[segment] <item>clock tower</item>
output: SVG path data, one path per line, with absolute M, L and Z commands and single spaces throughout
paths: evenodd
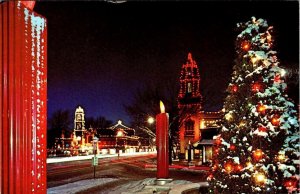
M 178 105 L 181 117 L 183 122 L 179 130 L 180 146 L 180 150 L 181 158 L 186 158 L 187 152 L 192 143 L 199 141 L 200 137 L 200 116 L 201 118 L 200 112 L 202 109 L 202 97 L 200 91 L 200 76 L 198 66 L 196 62 L 192 57 L 192 53 L 188 53 L 188 55 L 186 63 L 182 65 L 180 77 L 180 88 L 178 96 Z
M 82 107 L 80 106 L 78 106 L 75 111 L 74 128 L 74 140 L 75 138 L 78 142 L 82 142 L 83 145 L 84 143 L 84 134 L 86 131 L 85 126 L 84 111 Z

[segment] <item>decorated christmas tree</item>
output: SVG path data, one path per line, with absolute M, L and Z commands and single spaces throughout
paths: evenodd
M 237 37 L 236 42 L 236 50 L 237 54 L 236 63 L 233 69 L 232 80 L 227 89 L 228 95 L 224 103 L 225 114 L 222 129 L 219 135 L 215 137 L 214 154 L 214 160 L 212 168 L 212 173 L 209 177 L 212 193 L 299 193 L 299 127 L 295 104 L 285 95 L 287 87 L 284 81 L 285 70 L 279 66 L 278 60 L 276 56 L 276 52 L 272 50 L 273 44 L 273 40 L 272 33 L 273 27 L 268 25 L 266 20 L 253 18 L 252 16 L 252 20 L 245 23 L 239 23 L 237 26 L 240 33 Z

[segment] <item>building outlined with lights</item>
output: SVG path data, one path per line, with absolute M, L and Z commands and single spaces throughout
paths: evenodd
M 221 120 L 223 113 L 222 111 L 212 112 L 207 112 L 203 110 L 202 102 L 202 96 L 200 90 L 200 75 L 198 66 L 196 62 L 192 57 L 192 53 L 188 53 L 188 57 L 186 63 L 182 65 L 180 77 L 180 87 L 178 96 L 178 100 L 179 116 L 182 123 L 179 129 L 179 135 L 180 149 L 179 158 L 182 160 L 199 160 L 203 163 L 211 161 L 212 157 L 212 152 L 213 136 L 217 135 L 219 127 L 220 127 L 218 123 Z

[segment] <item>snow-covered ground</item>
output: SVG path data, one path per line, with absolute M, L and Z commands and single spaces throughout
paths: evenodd
M 107 183 L 112 182 L 119 179 L 109 178 L 99 178 L 95 179 L 91 179 L 83 180 L 55 187 L 49 188 L 47 189 L 47 193 L 50 194 L 71 194 L 86 190 L 94 187 L 102 185 Z
M 143 180 L 137 181 L 133 181 L 129 183 L 119 186 L 109 191 L 101 191 L 99 190 L 98 194 L 134 194 L 132 193 L 139 194 L 151 194 L 155 193 L 159 194 L 168 193 L 178 194 L 185 190 L 189 190 L 193 189 L 198 190 L 201 185 L 208 184 L 206 183 L 193 183 L 189 181 L 183 180 L 175 180 L 162 186 L 156 185 L 155 182 L 156 178 L 148 178 Z M 49 188 L 47 191 L 48 194 L 73 194 L 81 192 L 94 187 L 118 180 L 113 178 L 100 178 L 96 179 L 91 179 L 79 181 L 56 187 Z
M 81 156 L 63 157 L 51 158 L 47 158 L 47 163 L 56 163 L 69 161 L 84 160 L 91 159 L 95 156 L 93 155 L 90 155 L 86 156 Z M 121 156 L 136 156 L 141 155 L 156 154 L 156 152 L 138 152 L 134 153 L 123 153 L 119 155 Z M 116 154 L 99 154 L 98 153 L 97 158 L 102 158 L 115 157 L 118 155 Z
M 155 191 L 157 194 L 164 193 L 171 191 L 175 194 L 177 190 L 179 191 L 182 189 L 186 190 L 187 189 L 194 189 L 200 186 L 199 184 L 184 180 L 175 180 L 163 186 L 159 186 L 155 185 L 156 178 L 148 178 L 143 180 L 137 181 L 133 181 L 129 183 L 118 186 L 109 191 L 99 191 L 98 194 L 125 194 L 134 193 L 139 194 L 137 193 L 143 194 L 153 194 Z M 48 188 L 47 191 L 48 194 L 72 194 L 79 193 L 86 190 L 91 188 L 100 186 L 112 182 L 117 181 L 120 179 L 112 178 L 99 178 L 95 179 L 90 179 L 82 180 L 55 187 Z M 80 156 L 60 158 L 48 158 L 46 163 L 56 163 L 60 162 L 80 160 L 87 159 L 92 159 L 93 155 L 87 156 Z M 137 155 L 141 155 L 156 154 L 156 152 L 138 152 L 140 153 L 121 154 L 121 156 Z M 97 155 L 98 158 L 114 157 L 118 156 L 115 154 Z M 185 168 L 181 170 L 188 170 L 193 171 L 194 169 Z

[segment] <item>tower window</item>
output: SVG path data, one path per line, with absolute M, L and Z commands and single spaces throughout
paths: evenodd
M 190 120 L 188 120 L 185 124 L 185 136 L 194 136 L 194 121 Z
M 187 92 L 187 93 L 191 93 L 192 91 L 192 87 L 191 83 L 188 83 Z

